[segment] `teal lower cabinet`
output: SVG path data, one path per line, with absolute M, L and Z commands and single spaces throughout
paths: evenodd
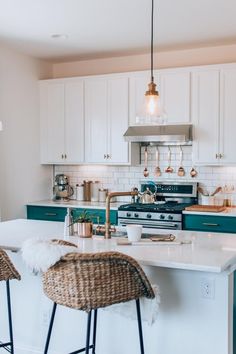
M 204 231 L 209 232 L 236 233 L 236 217 L 221 216 L 201 215 L 197 215 L 183 214 L 183 230 Z
M 27 219 L 41 220 L 54 221 L 64 221 L 67 212 L 67 208 L 65 207 L 60 207 L 40 206 L 36 206 L 28 205 L 27 208 Z M 81 213 L 85 211 L 89 214 L 93 222 L 97 224 L 97 223 L 104 224 L 105 222 L 105 210 L 103 209 L 92 209 L 74 208 L 76 209 L 72 209 L 72 215 L 75 217 Z M 110 213 L 110 218 L 111 224 L 117 225 L 117 211 L 115 210 L 111 210 Z
M 105 222 L 105 210 L 103 209 L 89 209 L 75 208 L 77 209 L 73 209 L 72 212 L 73 217 L 75 217 L 80 214 L 86 211 L 87 215 L 92 219 L 93 223 L 98 224 L 104 224 Z M 111 224 L 116 225 L 117 225 L 117 211 L 115 210 L 111 210 L 110 213 L 110 220 Z
M 29 205 L 31 206 L 27 206 L 27 219 L 41 220 L 54 221 L 64 221 L 66 215 L 67 209 L 63 207 L 57 207 L 37 206 L 33 206 Z

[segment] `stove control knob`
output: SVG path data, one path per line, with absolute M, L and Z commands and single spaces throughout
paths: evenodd
M 171 215 L 169 215 L 168 218 L 169 220 L 173 220 L 173 216 Z
M 131 213 L 126 213 L 127 218 L 128 217 L 131 217 Z
M 152 216 L 151 214 L 147 214 L 146 216 L 149 220 L 150 218 L 151 220 Z
M 160 217 L 161 220 L 165 219 L 165 215 L 161 214 Z
M 138 218 L 139 216 L 140 215 L 136 213 L 135 212 L 134 217 Z

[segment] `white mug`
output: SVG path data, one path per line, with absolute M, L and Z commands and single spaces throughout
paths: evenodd
M 137 242 L 141 240 L 142 230 L 142 225 L 130 224 L 132 225 L 127 225 L 126 228 L 129 242 Z

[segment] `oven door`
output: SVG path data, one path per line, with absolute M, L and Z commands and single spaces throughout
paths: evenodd
M 136 219 L 118 218 L 118 226 L 124 226 L 132 224 L 139 224 L 143 226 L 144 228 L 163 229 L 177 230 L 181 230 L 182 228 L 182 223 L 173 221 L 174 222 L 162 221 L 157 221 L 140 219 L 138 220 Z

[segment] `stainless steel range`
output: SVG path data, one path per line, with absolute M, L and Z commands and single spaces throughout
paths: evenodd
M 141 192 L 148 190 L 155 194 L 155 202 L 150 204 L 144 204 L 137 202 L 134 203 L 121 205 L 118 209 L 118 225 L 123 226 L 130 224 L 142 224 L 144 227 L 149 228 L 168 229 L 175 230 L 182 229 L 182 212 L 186 207 L 197 203 L 197 183 L 185 182 L 168 182 L 146 183 L 141 184 Z

